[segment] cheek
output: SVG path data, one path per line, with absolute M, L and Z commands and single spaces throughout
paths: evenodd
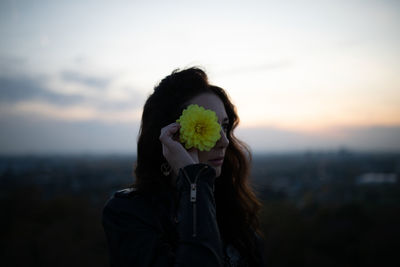
M 199 162 L 202 163 L 206 163 L 208 161 L 208 157 L 206 156 L 208 156 L 208 152 L 204 151 L 199 151 L 198 155 L 199 157 Z

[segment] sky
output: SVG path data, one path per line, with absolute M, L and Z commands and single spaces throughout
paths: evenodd
M 158 82 L 177 68 L 199 66 L 205 69 L 212 83 L 226 89 L 238 112 L 241 122 L 235 133 L 255 152 L 275 152 L 336 149 L 343 148 L 367 151 L 400 151 L 400 15 L 400 1 L 317 0 L 313 1 L 177 1 L 22 1 L 1 0 L 0 8 L 0 154 L 135 153 L 141 114 L 144 102 Z

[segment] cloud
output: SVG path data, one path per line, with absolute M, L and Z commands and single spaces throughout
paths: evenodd
M 64 106 L 66 105 L 75 104 L 83 101 L 82 97 L 78 95 L 62 95 L 51 91 L 46 88 L 46 78 L 32 77 L 25 75 L 10 75 L 8 76 L 0 76 L 0 103 L 5 103 L 10 104 L 28 100 L 36 100 L 46 101 L 55 104 Z
M 0 105 L 5 106 L 28 106 L 32 107 L 41 105 L 44 107 L 52 106 L 51 110 L 60 109 L 66 110 L 69 108 L 76 110 L 80 107 L 87 110 L 88 108 L 99 111 L 94 113 L 114 112 L 123 111 L 132 112 L 132 110 L 141 108 L 145 100 L 145 94 L 129 85 L 133 82 L 119 82 L 118 77 L 114 79 L 106 78 L 99 78 L 94 76 L 90 76 L 76 72 L 63 71 L 60 75 L 44 76 L 35 75 L 17 72 L 12 74 L 0 74 Z M 45 108 L 40 109 L 45 111 Z
M 70 77 L 80 77 L 84 80 L 83 83 L 71 83 L 61 79 L 59 75 L 47 76 L 35 76 L 27 74 L 0 75 L 0 107 L 1 117 L 14 116 L 34 116 L 37 118 L 50 119 L 62 121 L 102 121 L 108 123 L 127 123 L 140 120 L 142 105 L 144 104 L 145 94 L 127 85 L 126 82 L 119 82 L 118 79 L 102 82 L 102 87 L 106 83 L 110 83 L 109 87 L 99 90 L 95 87 L 87 85 L 99 85 L 99 83 L 91 80 L 84 75 L 76 73 Z
M 88 154 L 127 153 L 132 154 L 136 153 L 136 140 L 138 132 L 139 123 L 118 123 L 110 124 L 100 121 L 63 121 L 26 115 L 25 117 L 16 116 L 6 117 L 0 117 L 0 124 L 3 126 L 0 131 L 0 155 L 49 154 Z
M 134 81 L 124 81 L 123 75 L 111 78 L 109 77 L 100 77 L 97 75 L 89 75 L 75 71 L 62 71 L 59 76 L 62 79 L 55 79 L 50 82 L 50 87 L 55 91 L 62 94 L 71 95 L 77 94 L 85 96 L 85 103 L 93 107 L 103 111 L 121 111 L 141 108 L 145 100 L 145 96 L 143 92 L 131 86 Z
M 18 56 L 0 55 L 0 72 L 2 76 L 8 75 L 12 75 L 15 73 L 21 72 L 22 70 L 26 68 L 28 61 L 29 60 L 25 57 Z
M 12 106 L 6 105 L 0 108 L 3 117 L 10 116 L 35 116 L 38 118 L 49 119 L 49 118 L 62 121 L 100 121 L 112 123 L 123 122 L 128 122 L 139 121 L 141 114 L 141 110 L 134 108 L 122 110 L 114 109 L 116 110 L 107 110 L 85 104 L 77 105 L 61 106 L 39 101 L 21 101 Z
M 97 77 L 89 75 L 86 75 L 79 72 L 73 71 L 62 71 L 61 76 L 64 81 L 71 82 L 79 83 L 84 85 L 101 89 L 105 88 L 110 84 L 111 80 L 110 78 L 105 78 Z

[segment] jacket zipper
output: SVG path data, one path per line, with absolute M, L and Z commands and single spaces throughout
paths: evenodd
M 190 201 L 192 204 L 193 218 L 192 216 L 193 224 L 193 228 L 192 237 L 196 237 L 197 233 L 197 210 L 196 206 L 197 194 L 197 181 L 200 174 L 203 170 L 207 168 L 207 166 L 204 166 L 197 174 L 195 178 L 193 184 L 190 180 L 185 170 L 183 169 L 182 169 L 186 178 L 190 185 Z

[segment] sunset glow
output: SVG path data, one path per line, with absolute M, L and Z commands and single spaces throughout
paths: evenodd
M 70 1 L 66 2 L 42 1 L 1 1 L 0 30 L 3 36 L 0 45 L 0 118 L 3 125 L 17 125 L 13 121 L 22 121 L 17 128 L 23 130 L 24 120 L 40 119 L 47 130 L 55 122 L 93 122 L 101 124 L 123 124 L 138 128 L 144 102 L 156 84 L 175 69 L 196 66 L 203 67 L 207 72 L 211 82 L 226 89 L 236 106 L 240 115 L 242 132 L 271 129 L 315 136 L 326 140 L 329 147 L 354 144 L 338 138 L 347 129 L 392 128 L 397 133 L 400 126 L 400 41 L 397 34 L 400 24 L 400 5 L 394 1 L 249 1 L 245 5 L 240 1 L 172 1 Z M 13 154 L 12 143 L 25 138 L 24 133 L 7 135 L 15 132 L 10 128 L 2 134 L 0 145 Z M 389 139 L 400 150 L 400 138 L 392 133 Z M 254 146 L 269 148 L 263 144 L 249 142 Z M 302 148 L 314 145 L 304 141 Z M 276 143 L 288 141 L 277 137 Z M 388 142 L 388 135 L 383 134 L 384 142 Z M 106 141 L 117 137 L 103 136 Z M 242 139 L 253 139 L 245 134 Z M 126 149 L 135 152 L 135 146 Z M 378 140 L 373 145 L 379 148 Z M 46 142 L 45 138 L 36 142 Z M 28 147 L 27 151 L 37 151 Z

